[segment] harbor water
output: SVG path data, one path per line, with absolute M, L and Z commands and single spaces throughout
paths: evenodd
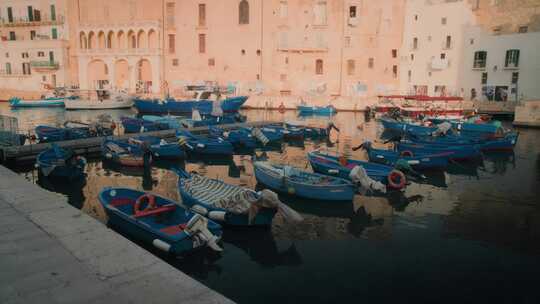
M 395 302 L 461 302 L 486 301 L 521 303 L 539 303 L 540 297 L 537 290 L 540 267 L 540 130 L 520 129 L 519 140 L 513 153 L 490 153 L 475 161 L 452 163 L 446 171 L 425 171 L 427 179 L 420 183 L 411 183 L 405 191 L 384 196 L 357 195 L 352 203 L 319 202 L 282 197 L 283 201 L 303 215 L 304 221 L 300 223 L 287 223 L 279 214 L 269 229 L 225 229 L 222 242 L 224 250 L 221 254 L 202 249 L 182 258 L 171 258 L 150 247 L 140 245 L 207 286 L 240 303 L 278 303 Z M 46 189 L 68 195 L 69 203 L 106 224 L 107 217 L 96 196 L 103 187 L 121 186 L 147 190 L 178 201 L 177 177 L 169 168 L 180 167 L 231 183 L 257 188 L 250 155 L 236 155 L 229 159 L 204 159 L 181 161 L 156 162 L 150 171 L 112 167 L 100 161 L 99 157 L 90 157 L 85 181 L 70 185 L 38 176 L 32 165 L 13 165 L 12 169 Z M 251 110 L 242 112 L 251 121 L 265 120 L 294 121 L 324 127 L 330 119 L 340 129 L 339 133 L 333 131 L 329 141 L 309 141 L 285 144 L 265 151 L 257 151 L 258 156 L 310 170 L 306 153 L 315 149 L 346 151 L 354 158 L 365 159 L 364 152 L 350 149 L 367 139 L 383 144 L 379 138 L 381 127 L 375 120 L 367 121 L 362 113 L 340 113 L 332 117 L 300 117 L 292 110 L 284 113 Z M 55 125 L 66 120 L 89 121 L 103 112 L 78 111 L 69 113 L 61 109 L 39 109 L 11 111 L 6 103 L 0 103 L 0 114 L 18 117 L 21 131 L 31 130 L 38 124 Z M 116 119 L 124 115 L 136 115 L 134 110 L 106 111 Z

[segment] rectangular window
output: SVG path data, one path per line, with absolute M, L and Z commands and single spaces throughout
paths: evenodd
M 327 5 L 326 1 L 317 1 L 314 8 L 314 24 L 317 25 L 326 25 L 327 23 Z
M 444 25 L 448 24 L 447 23 L 447 18 L 445 17 L 444 16 L 441 20 L 441 24 Z
M 283 18 L 287 18 L 288 16 L 288 5 L 287 1 L 281 1 L 280 4 L 280 17 Z
M 286 81 L 287 79 L 287 75 L 285 74 L 280 74 L 280 81 Z
M 6 69 L 6 74 L 10 75 L 11 74 L 12 74 L 11 68 L 11 64 L 10 63 L 6 63 L 5 65 Z
M 374 58 L 369 58 L 368 61 L 368 68 L 373 69 L 374 67 Z
M 36 38 L 36 33 L 33 29 L 31 32 L 30 30 L 30 39 L 33 40 Z
M 212 66 L 211 67 L 215 66 L 215 59 L 213 58 L 209 58 L 208 61 L 208 66 Z
M 482 68 L 482 69 L 486 67 L 487 56 L 487 52 L 485 51 L 476 51 L 474 57 L 473 68 Z
M 176 67 L 179 66 L 179 61 L 176 57 L 175 59 L 172 59 L 172 65 Z
M 30 55 L 26 52 L 22 53 L 21 54 L 22 58 L 28 58 L 29 56 Z
M 206 51 L 206 35 L 204 34 L 199 34 L 199 53 L 205 53 Z
M 52 28 L 52 39 L 57 39 L 58 37 L 57 29 L 56 28 Z
M 166 5 L 166 13 L 167 27 L 170 28 L 174 28 L 175 26 L 175 3 L 173 2 L 168 2 Z
M 37 53 L 38 57 L 44 57 L 45 55 L 44 56 L 45 53 L 41 51 L 39 53 L 38 51 L 38 55 Z
M 451 40 L 451 36 L 447 36 L 446 39 L 445 47 L 446 49 L 450 49 L 451 47 L 452 42 Z
M 14 41 L 16 40 L 16 36 L 14 31 L 10 31 L 9 33 L 9 37 L 10 39 L 8 40 Z
M 513 84 L 517 84 L 519 79 L 519 73 L 517 72 L 513 72 L 512 75 L 511 83 Z
M 392 58 L 397 58 L 397 49 L 392 49 Z
M 488 74 L 489 73 L 485 72 L 483 74 L 482 72 L 481 84 L 485 85 L 486 83 L 487 85 L 488 78 Z
M 446 54 L 445 53 L 441 53 L 440 55 L 440 59 L 445 59 L 446 58 Z
M 38 21 L 37 22 L 41 21 L 41 17 L 40 10 L 34 10 L 34 21 Z
M 175 34 L 169 34 L 168 37 L 168 44 L 169 54 L 174 54 L 175 52 Z
M 355 61 L 353 60 L 348 60 L 347 63 L 347 73 L 350 77 L 351 76 L 355 74 Z
M 56 19 L 56 14 L 55 5 L 50 5 L 50 17 L 52 21 L 55 21 Z
M 519 65 L 519 60 L 520 50 L 514 49 L 510 50 L 507 50 L 506 54 L 505 63 L 505 67 L 510 68 L 517 68 Z
M 30 63 L 22 63 L 23 74 L 26 75 L 31 75 Z
M 349 9 L 349 18 L 356 18 L 357 16 L 357 7 L 355 6 L 350 6 Z
M 316 75 L 323 75 L 323 60 L 319 59 L 317 59 L 316 62 Z
M 11 23 L 14 21 L 13 18 L 13 11 L 11 7 L 9 7 L 7 8 L 8 22 Z
M 413 50 L 419 49 L 418 48 L 418 39 L 419 38 L 415 37 L 413 39 L 413 47 L 412 45 Z
M 50 63 L 54 63 L 54 53 L 55 52 L 51 51 L 49 53 L 49 61 Z M 106 72 L 105 74 L 107 74 Z
M 411 82 L 412 72 L 411 70 L 408 70 L 408 82 Z
M 32 22 L 33 20 L 34 22 L 34 11 L 32 7 L 33 6 L 29 6 L 27 7 L 28 13 L 28 21 Z
M 397 65 L 393 65 L 392 70 L 393 74 L 393 78 L 397 78 L 398 76 L 398 67 Z
M 199 15 L 198 24 L 201 28 L 202 27 L 206 26 L 206 5 L 204 4 L 199 4 Z
M 528 31 L 528 26 L 520 26 L 518 29 L 518 33 L 527 33 Z

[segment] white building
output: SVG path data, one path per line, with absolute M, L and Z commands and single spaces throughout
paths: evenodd
M 465 98 L 486 101 L 499 101 L 540 100 L 540 87 L 539 83 L 540 67 L 540 32 L 524 33 L 518 33 L 499 35 L 487 32 L 479 27 L 467 27 L 464 32 L 464 44 L 462 69 L 459 79 L 460 86 L 465 88 Z
M 457 86 L 462 61 L 463 37 L 463 27 L 474 24 L 474 16 L 469 4 L 465 1 L 433 0 L 429 1 L 423 0 L 408 0 L 406 6 L 403 39 L 403 44 L 401 48 L 400 75 L 400 91 L 404 94 L 439 96 L 463 96 L 462 88 Z
M 28 1 L 3 0 L 0 4 L 0 89 L 4 90 L 11 89 L 20 89 L 28 91 L 41 91 L 49 87 L 61 87 L 69 84 L 66 71 L 69 67 L 68 44 L 68 34 L 65 7 L 62 0 L 52 1 L 26 0 Z

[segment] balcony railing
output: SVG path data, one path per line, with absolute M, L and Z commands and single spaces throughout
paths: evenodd
M 52 61 L 31 61 L 30 64 L 32 68 L 37 69 L 58 69 L 60 65 L 59 64 L 58 62 Z
M 58 14 L 54 20 L 50 18 L 51 17 L 46 15 L 42 15 L 38 20 L 29 20 L 27 17 L 13 18 L 12 22 L 7 19 L 3 18 L 0 19 L 0 26 L 7 27 L 14 27 L 35 26 L 58 25 L 63 24 L 65 20 L 64 16 Z

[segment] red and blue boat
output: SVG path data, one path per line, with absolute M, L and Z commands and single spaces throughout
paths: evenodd
M 108 223 L 131 237 L 142 241 L 172 255 L 178 256 L 202 247 L 208 247 L 221 252 L 221 247 L 217 244 L 222 235 L 222 230 L 220 225 L 200 215 L 185 209 L 175 202 L 160 196 L 126 188 L 110 188 L 106 187 L 100 192 L 98 197 L 108 216 Z

